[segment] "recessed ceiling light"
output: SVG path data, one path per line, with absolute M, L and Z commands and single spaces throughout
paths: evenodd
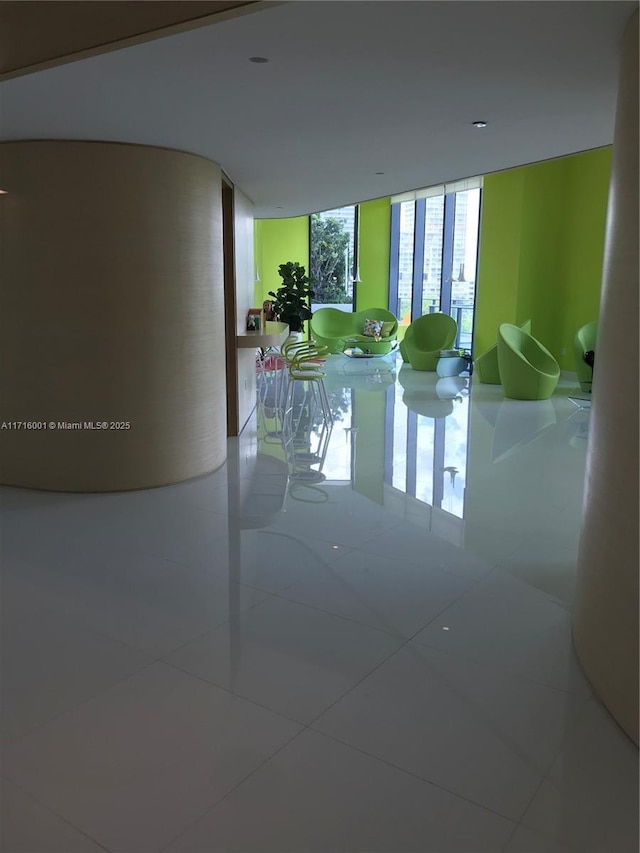
M 483 128 L 487 126 L 487 123 L 484 121 L 475 121 L 471 124 L 476 128 Z
M 252 56 L 254 57 L 249 57 L 249 61 L 253 63 L 266 63 L 270 60 L 268 58 L 260 56 Z

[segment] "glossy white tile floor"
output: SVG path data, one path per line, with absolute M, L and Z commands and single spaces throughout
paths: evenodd
M 392 358 L 356 360 L 334 355 L 327 364 L 327 386 L 337 418 L 330 432 L 302 419 L 296 435 L 296 460 L 283 449 L 267 384 L 264 406 L 239 440 L 229 441 L 229 460 L 222 469 L 197 481 L 144 492 L 106 495 L 61 495 L 2 489 L 3 710 L 2 853 L 231 853 L 339 853 L 481 853 L 629 853 L 638 849 L 638 752 L 591 693 L 571 646 L 571 617 L 588 420 L 566 397 L 576 386 L 564 379 L 550 402 L 504 401 L 500 388 L 415 373 Z

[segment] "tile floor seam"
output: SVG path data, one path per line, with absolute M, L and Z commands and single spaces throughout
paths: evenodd
M 286 598 L 282 593 L 292 588 L 288 586 L 285 590 L 281 590 L 280 593 L 272 593 L 273 596 L 295 604 L 301 604 L 323 613 L 347 620 L 359 626 L 370 628 L 377 630 L 395 639 L 398 637 L 389 630 L 372 625 L 368 622 L 360 621 L 352 617 L 342 615 L 313 604 L 305 602 L 301 602 L 297 599 Z M 420 627 L 416 631 L 411 637 L 401 636 L 403 644 L 408 641 L 413 640 L 415 636 L 430 625 L 432 621 L 440 617 L 451 604 L 453 604 L 469 590 L 464 590 L 458 597 Z M 295 581 L 293 585 L 299 582 Z
M 76 711 L 84 705 L 96 699 L 132 678 L 137 676 L 159 662 L 164 663 L 161 658 L 156 658 L 135 671 L 99 690 L 84 698 L 69 708 L 64 710 L 34 727 L 27 732 L 2 744 L 3 749 L 12 748 L 24 739 L 29 737 L 44 727 L 53 723 L 57 720 L 66 715 Z
M 524 821 L 527 812 L 540 789 L 545 782 L 549 777 L 557 761 L 564 751 L 567 744 L 571 736 L 571 732 L 565 731 L 561 737 L 560 744 L 550 765 L 534 794 L 519 820 L 519 824 L 528 829 L 531 829 L 555 840 L 555 836 L 549 836 L 549 833 L 541 830 L 536 826 L 528 824 Z M 578 727 L 581 721 L 588 713 L 589 707 L 592 702 L 606 710 L 606 708 L 600 701 L 594 693 L 592 696 L 586 697 L 582 708 L 576 712 L 576 717 L 573 726 Z
M 513 577 L 509 571 L 500 565 L 494 566 L 488 574 L 471 585 L 461 594 L 460 598 L 468 594 L 471 600 L 475 600 L 483 598 L 497 598 L 500 596 L 492 596 L 489 592 L 485 592 L 478 588 L 484 583 L 494 580 L 499 580 L 501 574 Z M 534 588 L 539 598 L 537 599 L 547 605 L 554 605 L 560 608 L 566 612 L 567 608 L 567 603 L 560 599 L 541 589 Z M 517 598 L 517 593 L 507 592 L 506 596 L 513 596 L 514 602 Z M 527 590 L 527 599 L 531 594 L 531 590 Z M 531 603 L 527 600 L 527 606 L 532 607 Z
M 567 696 L 572 696 L 578 701 L 587 701 L 593 696 L 589 695 L 580 696 L 580 690 L 566 690 L 555 685 L 513 672 L 511 672 L 495 663 L 489 663 L 470 657 L 459 650 L 443 649 L 430 643 L 420 640 L 416 640 L 414 636 L 409 642 L 415 642 L 434 651 L 449 655 L 479 666 L 486 667 L 516 680 L 522 680 L 540 687 L 548 689 Z
M 208 626 L 203 632 L 187 640 L 175 647 L 163 653 L 154 662 L 160 661 L 165 662 L 166 657 L 171 655 L 191 644 L 197 642 L 206 636 L 213 633 L 231 622 L 232 616 L 227 616 L 219 623 L 212 626 Z M 240 611 L 239 616 L 250 611 L 267 600 L 267 598 L 255 602 L 247 608 Z M 273 595 L 257 588 L 247 587 L 253 591 L 264 593 L 266 597 Z M 237 585 L 247 586 L 244 582 Z
M 233 695 L 252 702 L 260 707 L 280 715 L 293 722 L 306 727 L 311 727 L 319 718 L 330 710 L 335 704 L 343 699 L 388 660 L 412 641 L 412 638 L 402 638 L 401 644 L 358 680 L 358 681 L 339 696 L 317 716 L 307 723 L 287 717 L 279 711 L 275 711 L 267 706 L 264 706 L 254 700 L 223 686 L 218 683 L 197 675 L 163 659 L 162 662 L 182 672 L 207 683 L 220 688 Z M 340 618 L 359 627 L 371 628 L 393 639 L 397 639 L 387 632 L 361 623 L 355 622 L 347 617 L 338 616 Z M 321 610 L 311 605 L 302 604 L 304 606 L 321 613 L 332 616 L 337 615 L 327 611 Z M 288 603 L 298 604 L 300 602 L 293 602 L 276 594 L 272 594 L 274 598 L 281 598 Z M 215 629 L 204 633 L 206 634 L 201 636 L 215 633 Z M 421 628 L 417 633 L 423 629 Z
M 390 653 L 371 670 L 364 675 L 353 685 L 349 688 L 319 714 L 308 723 L 306 727 L 313 727 L 316 722 L 325 714 L 329 712 L 336 704 L 347 696 L 363 682 L 372 675 L 385 663 L 404 648 L 408 644 L 409 640 L 406 640 L 403 644 Z
M 285 714 L 244 695 L 230 688 L 184 669 L 176 664 L 165 660 L 160 660 L 160 662 L 183 674 L 209 686 L 223 691 L 233 697 L 249 703 L 273 715 L 278 716 L 287 721 L 306 728 L 308 725 Z
M 486 580 L 495 572 L 503 572 L 517 578 L 519 576 L 513 574 L 507 566 L 507 561 L 517 553 L 520 553 L 520 549 L 516 549 L 516 551 L 510 552 L 510 556 L 506 556 L 500 560 L 497 564 L 493 566 L 491 572 L 481 580 Z M 573 612 L 574 602 L 559 598 L 558 596 L 538 588 L 540 593 L 546 597 L 550 601 L 566 609 L 570 607 L 570 612 Z M 565 550 L 572 553 L 576 559 L 576 571 L 577 569 L 577 553 L 570 548 L 564 549 L 557 548 L 556 551 Z
M 508 847 L 512 840 L 520 825 L 520 821 L 516 821 L 514 826 L 511 832 L 501 849 L 501 853 L 508 853 Z
M 92 836 L 74 824 L 66 817 L 44 802 L 37 796 L 31 792 L 22 785 L 12 780 L 8 776 L 4 776 L 5 780 L 7 781 L 22 793 L 31 799 L 47 811 L 54 815 L 77 832 L 91 841 L 107 853 L 112 853 L 111 849 L 107 847 Z M 10 850 L 6 853 L 12 853 Z M 38 853 L 37 850 L 32 853 Z
M 318 729 L 313 728 L 313 723 L 309 727 L 314 732 L 330 739 L 340 744 L 364 755 L 371 759 L 386 765 L 423 783 L 431 785 L 448 794 L 473 805 L 499 817 L 512 823 L 518 824 L 519 820 L 497 811 L 464 795 L 450 789 L 439 783 L 418 774 L 377 755 L 371 753 L 364 749 Z
M 184 827 L 162 847 L 158 849 L 157 853 L 163 853 L 182 835 L 189 829 L 204 818 L 214 810 L 228 797 L 238 788 L 242 785 L 258 771 L 270 762 L 278 753 L 306 731 L 308 727 L 298 723 L 304 727 L 298 732 L 297 732 L 243 778 L 228 791 L 217 800 L 204 812 Z
M 547 776 L 550 772 L 562 749 L 564 745 L 565 739 L 568 735 L 564 734 L 559 738 L 559 745 L 553 754 L 553 756 L 550 760 L 545 771 L 535 769 L 530 766 L 530 762 L 526 755 L 527 754 L 520 754 L 522 750 L 516 749 L 515 752 L 516 756 L 518 757 L 528 766 L 531 773 L 540 778 L 540 782 L 536 788 L 536 792 Z M 576 722 L 582 715 L 586 713 L 587 707 L 590 700 L 586 697 L 584 700 L 584 707 L 579 710 L 576 714 Z M 529 806 L 531 801 L 529 801 L 522 811 L 518 818 L 508 817 L 509 820 L 514 820 L 521 821 L 526 811 Z M 322 716 L 331 709 L 327 709 L 317 718 L 309 726 L 314 726 L 320 720 Z M 325 734 L 329 737 L 333 737 L 337 740 L 341 740 L 335 736 L 331 735 L 320 729 L 314 729 L 315 731 L 319 731 L 320 733 Z M 483 664 L 478 664 L 475 662 L 471 662 L 478 666 L 483 667 L 488 666 L 488 668 L 495 671 L 495 668 L 489 665 Z M 365 752 L 373 757 L 378 758 L 383 761 L 386 761 L 381 756 L 369 753 L 365 750 L 360 750 Z M 356 749 L 361 749 L 350 742 L 344 741 L 340 741 Z M 435 650 L 437 653 L 441 653 L 447 656 L 456 657 L 446 652 L 442 652 L 442 650 L 436 649 Z M 425 777 L 425 781 L 428 781 L 433 784 L 437 785 L 441 787 L 438 783 L 432 780 Z M 518 680 L 518 678 L 513 676 L 508 676 L 512 680 Z M 408 641 L 403 649 L 410 645 L 412 641 Z M 405 768 L 399 768 L 404 770 L 410 773 L 413 771 L 410 771 Z M 400 652 L 402 650 L 397 650 L 394 655 Z M 532 800 L 535 795 L 535 791 L 532 797 Z M 541 685 L 536 685 L 537 688 Z M 382 662 L 385 663 L 386 661 Z
M 271 596 L 287 603 L 307 608 L 316 612 L 339 619 L 357 627 L 369 629 L 377 632 L 395 640 L 398 638 L 385 629 L 365 623 L 359 622 L 350 617 L 339 614 L 326 610 L 315 605 L 287 598 L 279 593 L 270 593 Z M 405 641 L 405 637 L 401 637 L 403 645 Z M 259 602 L 260 605 L 265 602 Z
M 514 835 L 519 826 L 530 828 L 532 828 L 523 823 L 523 819 L 532 803 L 541 789 L 557 759 L 558 756 L 562 750 L 562 746 L 556 753 L 547 770 L 544 774 L 518 819 L 516 828 L 514 830 Z M 564 735 L 561 741 L 564 746 Z M 546 835 L 548 833 L 542 833 Z
M 353 625 L 366 628 L 377 631 L 395 640 L 398 638 L 388 630 L 372 625 L 369 623 L 359 621 L 351 617 L 342 615 L 313 604 L 289 598 L 281 594 L 283 591 L 280 593 L 272 593 L 273 597 L 278 598 L 289 603 L 306 607 L 323 614 L 341 619 Z M 403 644 L 407 641 L 404 635 L 401 639 Z
M 43 608 L 58 617 L 63 617 L 73 626 L 103 639 L 151 657 L 156 653 L 118 638 L 93 624 L 89 624 L 72 613 L 67 613 L 64 608 L 66 604 L 73 606 L 82 604 L 63 593 L 54 592 L 36 581 L 26 578 L 12 570 L 7 570 L 6 574 L 23 581 L 36 588 L 40 592 L 44 592 L 61 600 L 58 604 L 45 604 Z M 20 624 L 32 617 L 28 614 L 21 617 L 16 624 Z
M 191 673 L 183 670 L 178 667 L 163 660 L 159 659 L 152 663 L 160 663 L 169 667 L 185 675 L 209 686 L 223 691 L 235 699 L 239 699 L 247 702 L 272 715 L 280 717 L 288 722 L 300 727 L 300 731 L 297 732 L 280 747 L 273 754 L 269 756 L 237 784 L 232 790 L 243 782 L 258 769 L 265 764 L 278 752 L 292 740 L 302 733 L 308 726 L 283 714 L 245 697 L 219 685 Z M 85 832 L 71 823 L 69 819 L 55 812 L 52 808 L 41 801 L 27 789 L 25 789 L 17 782 L 9 776 L 6 776 L 7 780 L 20 789 L 50 811 L 56 814 L 84 835 L 93 840 L 95 840 Z M 217 805 L 219 801 L 215 801 L 209 808 L 181 830 L 177 837 L 189 828 L 189 826 L 201 819 L 212 809 Z M 95 842 L 108 853 L 111 853 L 110 848 L 99 842 Z M 161 853 L 160 848 L 158 851 L 146 851 L 143 853 Z M 176 839 L 172 839 L 168 842 L 170 844 Z M 220 799 L 224 799 L 230 791 Z M 204 785 L 201 791 L 207 787 Z M 132 675 L 137 675 L 140 673 L 135 673 Z M 114 687 L 118 685 L 111 685 Z M 164 850 L 166 846 L 161 849 Z
M 130 648 L 134 651 L 138 651 L 152 658 L 151 663 L 164 660 L 164 656 L 171 654 L 187 645 L 200 639 L 207 634 L 220 628 L 230 621 L 231 617 L 227 616 L 213 626 L 208 626 L 202 633 L 187 640 L 176 647 L 172 648 L 158 656 L 154 657 L 158 652 L 149 650 L 148 648 L 141 645 L 135 645 L 130 642 L 121 640 L 112 634 L 106 633 L 101 629 L 96 628 L 92 626 L 87 626 L 85 622 L 79 621 L 76 623 L 78 627 L 88 630 L 103 638 Z M 232 582 L 239 586 L 264 594 L 265 598 L 255 602 L 240 611 L 240 615 L 247 613 L 260 604 L 273 594 L 261 589 L 249 586 L 243 582 Z

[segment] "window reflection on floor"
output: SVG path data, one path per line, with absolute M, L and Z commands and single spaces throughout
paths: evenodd
M 283 458 L 288 458 L 293 478 L 349 485 L 357 492 L 384 506 L 396 515 L 410 520 L 456 544 L 462 544 L 468 454 L 469 412 L 468 381 L 465 377 L 438 378 L 436 374 L 415 372 L 403 367 L 401 360 L 390 357 L 354 361 L 342 356 L 333 356 L 327 361 L 325 383 L 333 419 L 329 429 L 313 397 L 301 388 L 297 398 L 297 433 L 283 449 Z M 279 441 L 278 412 L 271 406 L 262 406 L 263 442 Z M 272 401 L 275 395 L 268 382 L 275 383 L 276 377 L 266 378 L 267 390 L 263 389 L 263 400 Z M 295 448 L 294 457 L 286 448 Z M 321 454 L 316 449 L 326 444 Z

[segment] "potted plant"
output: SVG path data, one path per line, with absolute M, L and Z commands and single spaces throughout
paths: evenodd
M 310 281 L 306 274 L 305 267 L 296 262 L 288 262 L 279 266 L 279 274 L 282 278 L 283 282 L 276 292 L 271 291 L 267 294 L 273 298 L 273 310 L 280 321 L 288 324 L 291 332 L 303 332 L 304 322 L 313 316 L 309 306 L 309 298 L 315 295 L 309 286 Z

